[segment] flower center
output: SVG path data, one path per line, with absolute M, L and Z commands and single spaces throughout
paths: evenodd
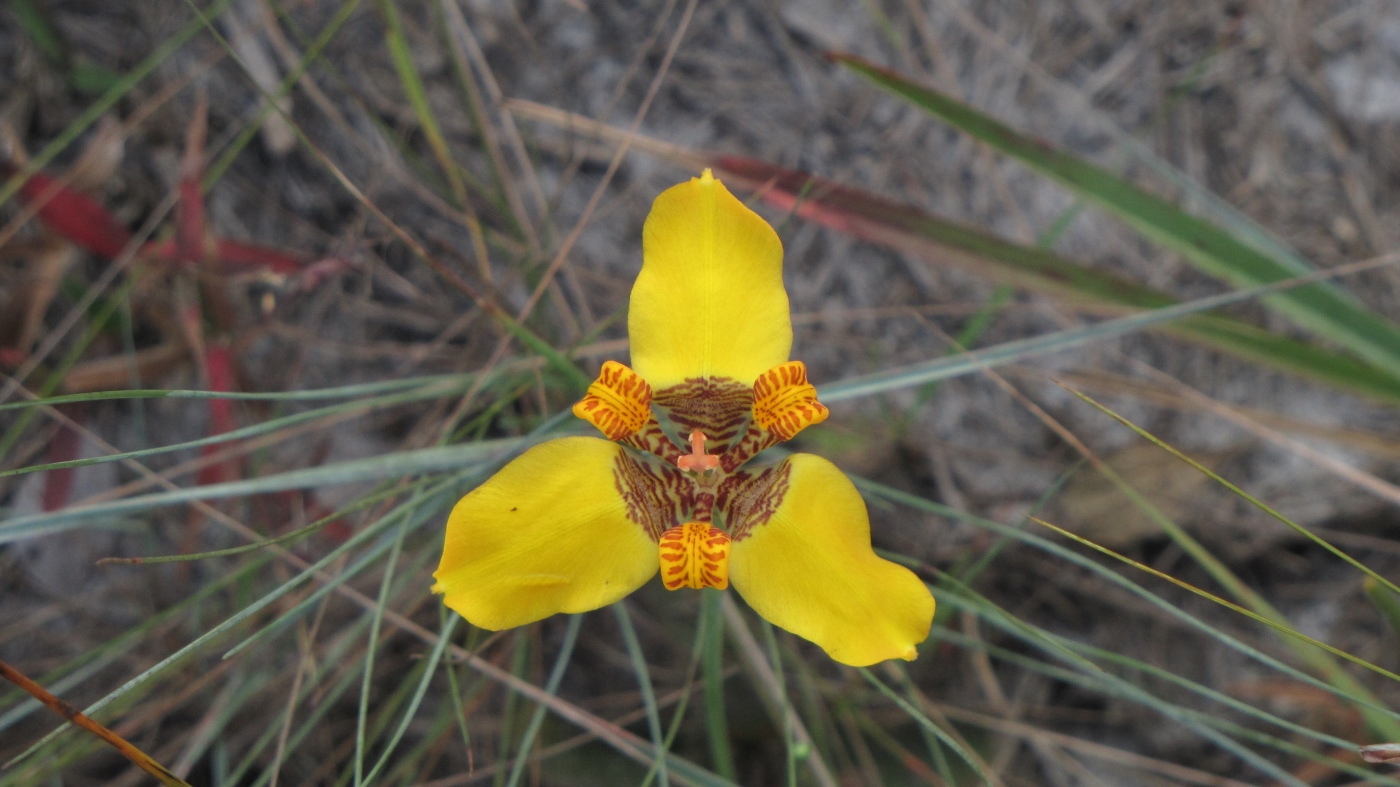
M 682 587 L 697 589 L 708 587 L 723 589 L 728 587 L 728 563 L 731 538 L 721 530 L 703 522 L 689 522 L 663 532 L 659 542 L 659 557 L 663 583 L 668 590 L 676 590 Z
M 690 434 L 691 454 L 679 457 L 676 461 L 680 469 L 684 471 L 702 473 L 715 469 L 720 463 L 720 456 L 705 454 L 705 436 L 699 429 L 695 429 Z

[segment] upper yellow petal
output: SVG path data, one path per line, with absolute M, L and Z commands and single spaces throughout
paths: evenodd
M 706 170 L 702 176 L 672 187 L 657 197 L 644 226 L 644 263 L 630 296 L 629 327 L 633 367 L 656 391 L 695 377 L 727 377 L 749 385 L 766 370 L 789 359 L 792 337 L 788 299 L 782 283 L 782 245 L 776 233 L 763 219 L 745 206 Z
M 730 581 L 752 608 L 771 623 L 820 645 L 834 661 L 861 667 L 892 658 L 914 659 L 931 626 L 935 603 L 925 584 L 907 569 L 877 556 L 871 548 L 868 516 L 863 500 L 849 479 L 829 461 L 813 455 L 795 454 L 768 472 L 775 474 L 771 493 L 753 496 L 749 516 L 766 522 L 753 522 L 742 535 L 743 523 L 729 523 L 736 536 L 730 551 Z
M 445 594 L 444 603 L 478 627 L 495 630 L 522 625 L 562 612 L 577 614 L 613 603 L 647 582 L 658 571 L 658 547 L 646 528 L 628 518 L 628 507 L 617 487 L 613 472 L 625 449 L 600 438 L 570 436 L 531 448 L 457 503 L 449 517 L 442 560 L 435 574 L 434 591 Z

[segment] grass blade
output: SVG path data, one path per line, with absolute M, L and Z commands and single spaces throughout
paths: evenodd
M 366 725 L 375 657 L 384 613 L 407 528 L 408 520 L 404 519 L 401 523 L 386 562 L 375 609 L 372 615 L 357 713 L 354 761 L 354 784 L 358 787 L 364 783 L 363 775 Z M 415 495 L 415 499 L 409 503 L 408 507 L 417 507 L 419 496 Z
M 793 729 L 794 711 L 787 693 L 785 672 L 778 643 L 771 624 L 765 620 L 760 620 L 761 628 L 767 646 L 771 669 L 776 677 L 775 686 L 777 703 L 782 715 L 782 733 L 784 740 L 786 760 L 787 787 L 797 787 L 797 744 L 794 738 Z
M 0 186 L 0 206 L 9 201 L 32 175 L 47 166 L 95 122 L 109 111 L 137 84 L 158 67 L 206 25 L 204 20 L 217 17 L 231 4 L 232 0 L 216 0 L 199 12 L 201 17 L 190 23 L 166 40 L 132 70 L 112 85 L 42 150 L 33 156 L 24 168 Z
M 922 727 L 937 738 L 945 746 L 957 754 L 959 758 L 977 774 L 983 784 L 992 787 L 992 781 L 982 761 L 971 753 L 949 734 L 877 677 L 867 668 L 857 668 L 858 672 L 883 695 L 898 706 Z
M 1363 583 L 1364 589 L 1373 604 L 1382 615 L 1391 628 L 1396 634 L 1400 636 L 1400 599 L 1395 594 L 1368 577 Z
M 1165 293 L 1058 255 L 1042 247 L 1016 244 L 969 226 L 936 217 L 918 209 L 794 170 L 743 157 L 721 156 L 714 161 L 716 170 L 755 189 L 757 196 L 774 206 L 837 231 L 904 253 L 951 265 L 999 283 L 1084 302 L 1154 310 L 1179 303 Z M 1374 366 L 1298 340 L 1275 335 L 1250 324 L 1223 316 L 1193 315 L 1171 323 L 1156 325 L 1153 329 L 1392 403 L 1400 403 L 1400 376 L 1388 374 Z
M 1169 201 L 1138 188 L 1119 176 L 1000 122 L 965 103 L 921 85 L 896 72 L 849 54 L 829 53 L 830 58 L 882 88 L 1037 171 L 1060 182 L 1076 194 L 1127 223 L 1144 236 L 1179 253 L 1199 269 L 1242 288 L 1286 279 L 1297 274 L 1296 268 L 1241 241 L 1217 225 L 1183 211 Z M 1400 328 L 1362 307 L 1355 299 L 1334 285 L 1320 283 L 1267 299 L 1270 305 L 1300 324 L 1337 343 L 1392 375 L 1400 378 Z
M 999 344 L 973 354 L 967 353 L 839 381 L 819 388 L 822 401 L 838 401 L 952 377 L 1054 352 L 1073 348 L 1104 339 L 1123 335 L 1208 310 L 1304 285 L 1321 278 L 1350 273 L 1395 262 L 1389 258 L 1379 258 L 1330 269 L 1304 277 L 1216 295 L 1086 326 Z
M 975 612 L 983 620 L 1043 650 L 1065 657 L 1078 671 L 1066 670 L 1023 658 L 1013 659 L 1016 663 L 1068 683 L 1111 694 L 1136 702 L 1188 728 L 1283 784 L 1302 787 L 1306 784 L 1271 760 L 1250 749 L 1231 736 L 1245 737 L 1301 757 L 1318 758 L 1316 753 L 1278 738 L 1237 725 L 1214 714 L 1194 710 L 1160 699 L 1134 682 L 1116 676 L 1067 648 L 1069 641 L 1060 639 L 1019 619 L 987 600 L 959 585 L 967 597 L 944 593 L 952 606 Z M 1348 770 L 1347 763 L 1335 763 L 1340 770 Z
M 90 519 L 108 519 L 160 507 L 196 501 L 240 497 L 271 492 L 403 477 L 418 474 L 460 469 L 477 464 L 518 443 L 514 438 L 403 452 L 365 459 L 329 464 L 239 481 L 214 484 L 145 495 L 89 506 L 13 518 L 0 525 L 0 544 L 70 528 Z
M 1400 713 L 1379 704 L 1367 691 L 1354 681 L 1341 686 L 1325 682 L 1209 625 L 1200 619 L 1103 565 L 1061 545 L 1011 526 L 996 521 L 975 516 L 948 506 L 856 476 L 849 476 L 867 499 L 889 501 L 918 511 L 936 514 L 967 523 L 1030 546 L 1095 575 L 1143 600 L 1164 613 L 1209 636 L 1214 640 L 1260 664 L 1300 682 L 1338 697 L 1372 717 L 1388 720 L 1390 724 L 1400 726 Z
M 755 686 L 761 690 L 760 696 L 775 722 L 782 723 L 782 710 L 777 693 L 777 678 L 744 619 L 731 594 L 720 594 L 722 614 L 727 628 L 733 635 L 737 651 L 753 679 Z M 802 720 L 794 714 L 790 717 L 793 738 L 810 752 L 806 760 L 812 779 L 822 787 L 836 787 L 838 782 L 819 751 L 815 749 L 812 738 Z
M 365 783 L 371 783 L 386 764 L 406 731 L 423 699 L 436 669 L 450 641 L 451 634 L 460 618 L 454 615 L 449 617 L 440 633 L 431 653 L 427 658 L 423 674 L 416 688 L 408 707 L 405 711 L 401 720 L 380 758 L 365 778 Z
M 134 764 L 168 787 L 191 787 L 188 783 L 178 777 L 144 752 L 109 729 L 93 720 L 71 705 L 58 698 L 5 662 L 0 661 L 0 676 L 18 686 L 68 721 L 91 733 L 110 745 Z
M 454 374 L 418 377 L 348 385 L 330 388 L 280 392 L 247 392 L 235 391 L 223 392 L 183 389 L 135 389 L 104 391 L 54 396 L 0 404 L 0 411 L 92 401 L 158 398 L 187 399 L 207 399 L 216 398 L 236 400 L 297 401 L 343 398 L 397 391 L 422 385 L 427 386 L 441 383 L 450 386 L 442 391 L 444 395 L 458 394 L 471 386 L 474 374 Z
M 1279 512 L 1275 509 L 1136 424 L 1085 394 L 1065 385 L 1060 385 L 1081 400 L 1130 429 L 1137 434 L 1208 477 L 1288 527 L 1363 573 L 1372 582 L 1378 583 L 1400 596 L 1400 588 L 1393 583 L 1342 550 Z
M 1164 580 L 1252 619 L 1286 635 L 1400 683 L 1400 675 L 1300 632 L 1285 623 L 1264 614 L 1258 613 L 1114 551 L 1085 538 L 1036 517 L 1029 517 L 1035 522 L 1065 537 L 1139 570 Z
M 655 750 L 657 779 L 661 787 L 670 787 L 669 770 L 666 763 L 667 755 L 658 707 L 648 665 L 625 605 L 625 600 L 611 605 L 617 618 L 638 682 L 646 712 L 649 729 Z
M 563 641 L 545 686 L 545 691 L 551 694 L 557 694 L 559 685 L 568 666 L 579 634 L 582 618 L 581 614 L 570 615 Z M 506 783 L 508 787 L 517 787 L 528 760 L 528 752 L 533 747 L 544 719 L 547 710 L 544 705 L 537 705 L 522 736 L 517 755 Z
M 724 632 L 721 603 L 723 599 L 720 591 L 705 589 L 702 596 L 701 614 L 705 619 L 705 631 L 703 671 L 705 695 L 705 721 L 713 768 L 724 778 L 732 781 L 737 778 L 724 704 Z

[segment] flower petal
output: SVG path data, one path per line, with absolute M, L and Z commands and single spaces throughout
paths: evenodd
M 776 233 L 762 218 L 747 208 L 706 170 L 702 176 L 666 190 L 656 198 L 644 228 L 644 263 L 630 296 L 629 329 L 633 367 L 657 391 L 695 377 L 728 377 L 747 386 L 766 370 L 787 360 L 793 342 L 788 300 L 782 281 L 782 245 Z
M 632 461 L 620 446 L 598 438 L 570 436 L 531 448 L 457 503 L 449 517 L 442 561 L 435 574 L 434 592 L 445 594 L 444 603 L 478 627 L 494 630 L 523 625 L 560 612 L 577 613 L 612 604 L 647 582 L 658 570 L 658 548 L 653 528 L 665 526 L 633 521 L 619 488 L 623 483 L 621 465 Z
M 830 411 L 818 401 L 815 387 L 808 382 L 804 362 L 792 361 L 771 368 L 757 379 L 753 386 L 754 395 L 752 408 L 755 422 L 763 429 L 786 441 L 807 427 L 825 421 Z
M 876 556 L 871 547 L 868 516 L 863 500 L 849 479 L 829 461 L 813 455 L 796 454 L 752 480 L 755 487 L 739 495 L 731 516 L 730 528 L 734 535 L 730 559 L 730 581 L 752 608 L 771 623 L 820 645 L 833 660 L 854 666 L 865 666 L 892 658 L 914 659 L 931 626 L 935 603 L 925 584 L 907 569 Z
M 652 416 L 650 409 L 652 392 L 647 382 L 625 365 L 609 360 L 603 364 L 598 378 L 590 385 L 584 398 L 574 405 L 572 411 L 575 416 L 593 424 L 610 440 L 619 440 L 634 434 L 647 424 Z

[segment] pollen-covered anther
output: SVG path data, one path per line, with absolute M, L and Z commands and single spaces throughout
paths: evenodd
M 589 387 L 585 397 L 573 406 L 574 415 L 593 424 L 610 440 L 617 440 L 635 433 L 643 427 L 649 419 L 652 392 L 649 384 L 629 367 L 613 361 L 607 361 L 603 365 L 598 377 Z
M 680 457 L 676 460 L 679 468 L 684 471 L 701 473 L 717 468 L 720 463 L 720 456 L 705 454 L 705 437 L 699 429 L 694 429 L 690 435 L 691 453 Z
M 703 522 L 689 522 L 665 531 L 660 538 L 659 547 L 660 570 L 664 586 L 669 590 L 676 590 L 682 587 L 698 588 L 709 587 L 724 589 L 728 587 L 728 568 L 731 539 L 724 531 Z
M 790 361 L 771 368 L 756 380 L 753 387 L 753 419 L 760 427 L 784 440 L 789 440 L 806 427 L 820 423 L 828 418 L 829 410 L 818 402 L 815 387 L 808 382 L 804 363 L 798 361 Z

